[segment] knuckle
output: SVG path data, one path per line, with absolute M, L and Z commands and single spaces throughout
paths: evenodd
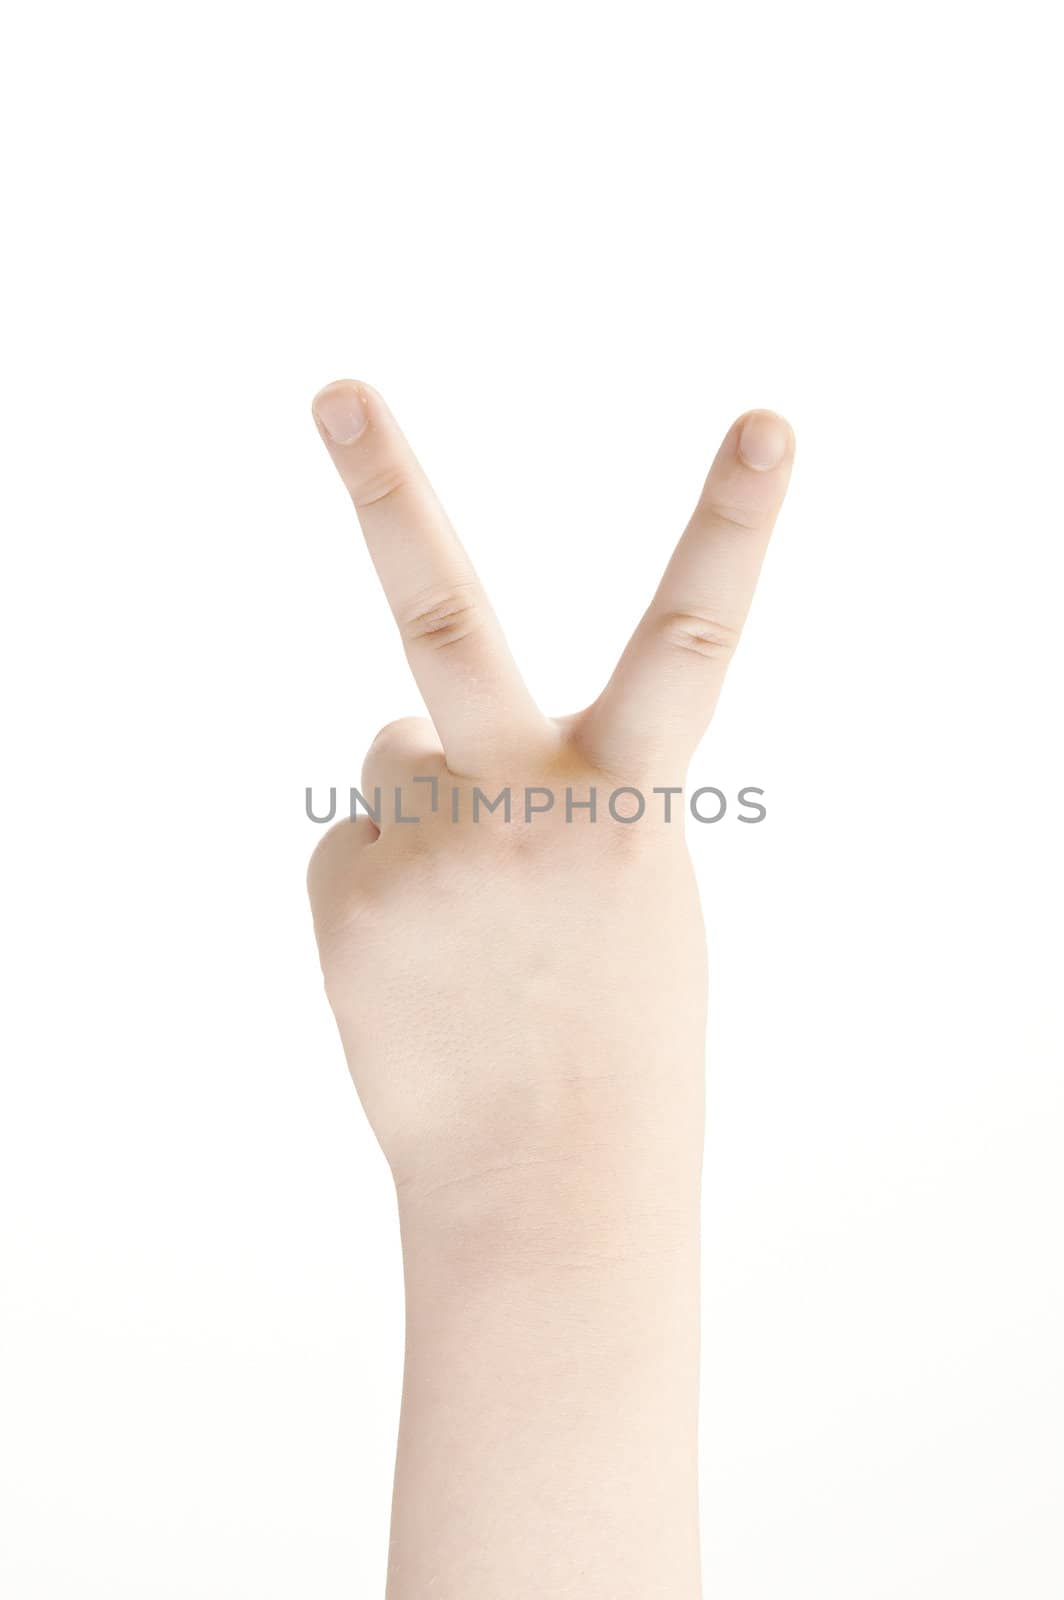
M 308 891 L 313 898 L 332 868 L 338 854 L 342 854 L 350 824 L 346 819 L 332 825 L 318 840 L 309 858 L 306 875 Z
M 475 583 L 468 583 L 434 590 L 423 595 L 404 610 L 397 620 L 405 643 L 420 641 L 434 648 L 446 648 L 468 637 L 480 627 L 483 619 L 483 607 Z
M 674 611 L 664 614 L 659 623 L 661 635 L 670 647 L 695 654 L 711 660 L 727 660 L 735 650 L 740 635 L 737 628 L 708 613 Z
M 405 736 L 423 732 L 426 727 L 425 719 L 414 717 L 405 717 L 392 720 L 381 727 L 374 737 L 369 748 L 374 750 L 391 743 L 401 741 Z
M 357 850 L 364 840 L 364 830 L 360 821 L 344 818 L 327 829 L 317 843 L 308 862 L 306 875 L 307 889 L 312 901 L 331 891 L 336 883 L 348 881 Z

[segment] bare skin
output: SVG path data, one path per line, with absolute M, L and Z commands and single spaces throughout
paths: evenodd
M 532 703 L 468 559 L 389 411 L 368 386 L 341 381 L 322 390 L 313 406 L 320 433 L 350 494 L 431 719 L 390 723 L 368 749 L 360 790 L 383 792 L 379 828 L 366 816 L 333 827 L 312 856 L 308 882 L 325 982 L 357 1090 L 396 1179 L 407 1289 L 407 1345 L 387 1600 L 694 1600 L 700 1593 L 697 1476 L 699 1229 L 706 979 L 703 925 L 677 798 L 669 824 L 659 798 L 638 823 L 615 821 L 606 802 L 615 789 L 678 786 L 711 716 L 791 473 L 793 436 L 771 412 L 750 412 L 730 428 L 656 594 L 598 701 L 580 713 L 552 721 Z M 512 793 L 511 819 L 473 806 L 474 790 L 493 801 L 505 785 Z M 525 789 L 550 790 L 552 809 L 525 814 Z M 394 820 L 394 789 L 419 823 Z M 595 823 L 579 806 L 596 789 Z

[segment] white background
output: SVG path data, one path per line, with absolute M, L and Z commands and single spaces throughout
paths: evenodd
M 767 822 L 695 831 L 713 963 L 705 1231 L 704 1509 L 707 1592 L 720 1600 L 1057 1600 L 1064 1593 L 1060 1261 L 1062 1094 L 1054 1037 L 1059 708 L 1061 338 L 1050 6 L 349 4 L 25 6 L 9 25 L 0 98 L 8 169 L 3 438 L 7 989 L 0 1150 L 0 1589 L 13 1600 L 381 1596 L 403 1326 L 391 1182 L 363 1121 L 320 988 L 302 879 L 316 831 L 303 815 L 304 785 L 349 784 L 378 725 L 419 707 L 354 521 L 308 416 L 311 393 L 336 375 L 367 378 L 392 402 L 478 562 L 534 690 L 553 712 L 590 699 L 641 609 L 733 414 L 766 404 L 795 422 L 800 462 L 748 632 L 694 778 L 767 789 Z

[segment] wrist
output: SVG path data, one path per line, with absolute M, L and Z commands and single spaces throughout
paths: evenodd
M 421 1551 L 419 1508 L 427 1504 L 443 1507 L 443 1546 L 393 1566 L 390 1597 L 425 1594 L 441 1570 L 461 1574 L 460 1592 L 525 1596 L 570 1592 L 618 1600 L 655 1593 L 698 1594 L 697 1451 L 699 1328 L 698 1176 L 654 1209 L 599 1194 L 599 1204 L 556 1208 L 542 1197 L 517 1215 L 478 1203 L 460 1223 L 452 1205 L 431 1219 L 406 1207 L 402 1214 L 407 1312 L 403 1407 L 397 1466 L 393 1551 Z M 577 1557 L 590 1527 L 601 1550 L 593 1562 Z M 488 1567 L 468 1567 L 469 1529 Z
M 626 1147 L 584 1148 L 577 1154 L 531 1156 L 436 1181 L 409 1181 L 396 1186 L 406 1272 L 417 1272 L 426 1261 L 459 1283 L 579 1270 L 591 1272 L 632 1264 L 647 1272 L 657 1263 L 685 1256 L 698 1241 L 700 1221 L 701 1125 L 696 1135 L 657 1150 L 640 1141 Z

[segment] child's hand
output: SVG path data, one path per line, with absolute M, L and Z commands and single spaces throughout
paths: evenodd
M 466 556 L 389 413 L 373 391 L 345 382 L 320 393 L 314 407 L 321 432 L 352 498 L 432 720 L 391 723 L 369 748 L 360 789 L 371 805 L 381 789 L 380 829 L 364 817 L 333 827 L 312 857 L 309 884 L 325 981 L 357 1087 L 397 1181 L 404 1252 L 407 1343 L 389 1566 L 388 1600 L 562 1600 L 696 1600 L 699 1590 L 697 1487 L 698 1247 L 705 977 L 701 917 L 683 837 L 683 799 L 652 792 L 678 786 L 710 715 L 744 618 L 791 467 L 792 434 L 776 416 L 754 412 L 733 425 L 717 456 L 698 506 L 651 604 L 600 699 L 582 713 L 552 722 L 532 704 Z
M 684 798 L 652 791 L 678 785 L 710 715 L 744 619 L 790 471 L 793 437 L 784 421 L 754 412 L 734 424 L 717 455 L 696 511 L 649 608 L 600 699 L 578 715 L 551 721 L 532 703 L 468 559 L 394 420 L 373 390 L 346 381 L 326 388 L 314 403 L 319 428 L 352 499 L 433 723 L 411 719 L 386 726 L 367 753 L 360 790 L 370 804 L 381 789 L 380 830 L 367 817 L 339 824 L 321 841 L 310 867 L 310 888 L 326 985 L 359 1093 L 397 1179 L 405 1222 L 494 1222 L 524 1251 L 569 1247 L 571 1227 L 594 1235 L 637 1220 L 660 1235 L 686 1217 L 700 1162 L 705 983 L 701 917 L 684 839 Z M 584 803 L 595 790 L 595 821 Z

